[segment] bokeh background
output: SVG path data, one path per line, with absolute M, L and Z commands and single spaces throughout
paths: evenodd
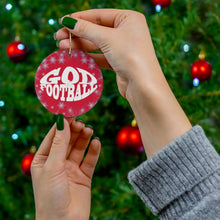
M 213 145 L 220 153 L 220 77 L 219 73 L 220 67 L 220 0 L 208 0 L 204 1 L 198 0 L 173 0 L 169 6 L 165 8 L 155 7 L 151 0 L 53 0 L 0 0 L 0 7 L 0 219 L 33 220 L 35 216 L 35 212 L 31 180 L 30 176 L 25 175 L 21 170 L 21 162 L 25 155 L 30 153 L 34 146 L 38 148 L 43 138 L 57 118 L 46 110 L 39 102 L 35 93 L 34 80 L 37 68 L 43 59 L 51 53 L 57 50 L 56 43 L 53 39 L 53 34 L 61 27 L 57 20 L 64 15 L 83 10 L 94 8 L 115 8 L 136 10 L 145 14 L 150 30 L 157 55 L 165 75 L 174 93 L 193 125 L 198 124 L 202 126 Z M 126 100 L 119 95 L 115 80 L 115 73 L 103 70 L 104 82 L 103 93 L 99 102 L 91 111 L 79 117 L 94 127 L 95 135 L 101 138 L 102 146 L 101 155 L 96 170 L 92 190 L 92 201 L 91 220 L 110 220 L 157 219 L 137 196 L 127 180 L 127 173 L 146 159 L 145 153 L 131 155 L 120 151 L 116 143 L 116 136 L 120 129 L 130 124 L 134 117 L 133 113 Z M 191 74 L 191 65 L 198 60 L 199 56 L 210 63 L 213 70 L 210 79 L 203 82 L 193 81 Z M 27 49 L 26 58 L 19 56 L 18 60 L 11 60 L 7 51 L 8 46 L 19 39 Z

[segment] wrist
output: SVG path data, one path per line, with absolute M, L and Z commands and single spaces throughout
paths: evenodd
M 128 77 L 129 76 L 127 89 L 126 96 L 127 99 L 132 101 L 133 96 L 133 92 L 137 89 L 141 91 L 144 90 L 148 90 L 148 92 L 144 95 L 150 94 L 153 86 L 154 87 L 159 84 L 157 83 L 162 83 L 166 82 L 166 80 L 162 71 L 159 63 L 155 54 L 150 56 L 146 54 L 139 52 L 143 55 L 138 55 L 132 54 L 131 58 L 130 56 L 127 72 Z M 139 58 L 142 57 L 142 59 Z
M 187 131 L 192 127 L 189 121 L 181 107 L 176 99 L 169 86 L 163 74 L 158 62 L 155 61 L 154 65 L 150 64 L 150 68 L 145 64 L 140 64 L 136 66 L 136 71 L 138 71 L 138 77 L 134 78 L 128 85 L 126 97 L 132 108 L 136 117 L 138 125 L 139 126 L 143 142 L 147 156 L 149 157 L 156 153 L 171 142 L 171 141 L 180 136 Z
M 126 98 L 131 105 L 132 106 L 136 107 L 138 106 L 134 106 L 139 102 L 142 102 L 144 97 L 146 104 L 151 104 L 152 100 L 157 95 L 163 90 L 161 89 L 168 91 L 169 87 L 163 73 L 159 64 L 159 63 L 156 58 L 152 59 L 151 60 L 149 65 L 145 60 L 132 61 L 134 62 L 130 71 L 129 74 L 131 77 L 128 83 L 126 94 Z M 147 102 L 147 100 L 149 101 L 151 102 Z

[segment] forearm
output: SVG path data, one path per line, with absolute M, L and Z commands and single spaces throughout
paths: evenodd
M 136 63 L 136 67 L 134 69 L 139 74 L 133 74 L 138 76 L 132 80 L 128 87 L 127 94 L 127 98 L 135 114 L 140 131 L 147 156 L 150 157 L 159 151 L 165 146 L 169 144 L 171 141 L 180 136 L 187 131 L 192 127 L 189 121 L 181 107 L 172 92 L 164 76 L 157 60 L 153 60 L 154 64 L 149 67 L 144 64 Z

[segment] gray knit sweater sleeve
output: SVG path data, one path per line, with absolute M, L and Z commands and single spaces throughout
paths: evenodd
M 189 220 L 220 220 L 220 157 L 211 144 L 205 135 L 203 129 L 197 125 L 190 130 L 172 142 L 162 150 L 155 155 L 144 162 L 138 167 L 130 172 L 128 176 L 129 181 L 145 204 L 150 208 L 153 214 L 157 215 L 164 220 L 170 220 L 174 219 Z

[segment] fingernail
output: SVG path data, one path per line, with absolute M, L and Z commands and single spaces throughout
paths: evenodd
M 57 40 L 56 35 L 56 33 L 54 33 L 53 36 L 54 40 Z
M 84 123 L 84 121 L 82 119 L 78 118 L 74 120 L 76 121 L 80 121 L 80 122 Z
M 66 26 L 67 28 L 74 29 L 75 26 L 77 22 L 77 20 L 70 17 L 64 17 L 62 21 L 62 25 Z
M 84 127 L 88 127 L 92 129 L 93 129 L 93 126 L 89 124 L 85 124 L 87 125 Z
M 64 128 L 64 116 L 61 114 L 59 114 L 57 118 L 57 130 L 63 130 Z
M 57 47 L 59 47 L 59 42 L 61 41 L 57 41 L 56 44 Z
M 100 138 L 96 136 L 92 139 L 96 139 L 100 141 Z

